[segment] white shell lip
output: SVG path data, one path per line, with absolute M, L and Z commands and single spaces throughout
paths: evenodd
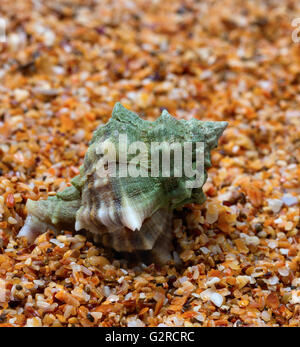
M 75 225 L 75 230 L 78 231 L 82 229 L 83 229 L 83 228 L 80 221 L 78 220 L 76 220 Z
M 46 231 L 49 226 L 45 223 L 40 222 L 35 216 L 29 215 L 28 215 L 26 219 L 25 223 L 19 232 L 17 236 L 20 238 L 21 237 L 25 237 L 30 245 L 31 245 L 38 236 Z
M 31 242 L 33 241 L 35 237 L 35 233 L 28 225 L 32 217 L 30 216 L 29 215 L 27 223 L 25 223 L 23 227 L 21 229 L 18 234 L 18 237 L 25 237 L 27 238 L 29 242 Z
M 130 205 L 127 200 L 124 199 L 122 210 L 122 223 L 129 229 L 133 231 L 140 230 L 142 226 L 143 220 L 143 219 L 138 212 L 133 209 Z

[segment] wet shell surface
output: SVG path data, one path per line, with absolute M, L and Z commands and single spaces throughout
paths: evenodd
M 159 118 L 153 122 L 146 121 L 117 103 L 114 108 L 110 121 L 96 130 L 88 148 L 80 174 L 71 181 L 72 185 L 56 195 L 43 201 L 27 201 L 28 216 L 19 234 L 32 242 L 37 235 L 49 229 L 59 232 L 65 229 L 79 231 L 83 229 L 92 234 L 95 241 L 118 252 L 150 252 L 156 262 L 164 263 L 171 260 L 170 251 L 172 247 L 172 210 L 187 203 L 203 203 L 205 199 L 202 188 L 207 176 L 206 170 L 210 165 L 210 151 L 217 146 L 217 142 L 227 124 L 226 122 L 206 122 L 193 119 L 189 121 L 176 119 L 164 110 Z M 159 167 L 156 175 L 152 175 L 151 151 L 153 142 L 161 144 L 176 144 L 183 148 L 185 143 L 204 143 L 204 147 L 191 147 L 191 155 L 193 167 L 199 152 L 203 157 L 203 174 L 201 186 L 193 186 L 195 177 L 184 175 L 183 162 L 177 163 L 171 156 L 170 163 L 171 173 L 169 178 L 161 173 L 163 168 Z M 134 152 L 129 148 L 136 143 L 142 143 L 144 151 Z M 133 167 L 141 169 L 136 177 L 127 173 Z M 173 173 L 179 169 L 183 174 L 179 175 Z M 138 152 L 138 166 L 135 160 Z

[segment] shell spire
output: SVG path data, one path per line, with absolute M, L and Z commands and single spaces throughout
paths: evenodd
M 56 231 L 66 227 L 77 231 L 84 229 L 92 234 L 97 241 L 118 251 L 128 252 L 153 250 L 166 230 L 170 233 L 170 220 L 174 209 L 187 203 L 195 202 L 201 204 L 206 200 L 202 189 L 207 177 L 206 169 L 211 165 L 210 151 L 217 146 L 218 140 L 227 126 L 227 122 L 208 122 L 195 119 L 189 120 L 178 120 L 164 110 L 159 118 L 152 122 L 143 119 L 117 102 L 113 109 L 111 119 L 105 124 L 98 127 L 94 133 L 78 176 L 72 180 L 72 186 L 48 200 L 35 202 L 27 200 L 28 217 L 19 235 L 32 240 L 38 232 L 50 228 Z

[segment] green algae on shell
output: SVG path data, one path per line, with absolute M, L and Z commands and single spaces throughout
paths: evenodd
M 84 229 L 94 235 L 94 239 L 117 251 L 134 252 L 155 249 L 157 240 L 167 233 L 171 233 L 171 218 L 173 209 L 188 203 L 202 204 L 206 199 L 202 189 L 207 177 L 206 169 L 211 165 L 210 151 L 217 146 L 217 142 L 227 125 L 227 122 L 208 122 L 195 119 L 189 120 L 177 120 L 164 110 L 159 118 L 153 122 L 147 121 L 117 103 L 113 109 L 112 116 L 107 124 L 99 126 L 95 132 L 88 148 L 80 174 L 71 181 L 72 185 L 48 200 L 35 202 L 28 200 L 27 205 L 28 217 L 18 236 L 25 236 L 31 241 L 39 232 L 43 232 L 49 228 L 58 232 L 62 229 L 72 229 L 76 231 Z M 191 163 L 193 170 L 197 169 L 196 162 L 199 154 L 203 156 L 202 179 L 200 187 L 192 184 L 196 181 L 195 176 L 185 175 L 184 160 L 176 162 L 175 155 L 170 157 L 170 175 L 164 175 L 162 165 L 158 166 L 155 176 L 151 175 L 153 166 L 151 161 L 152 157 L 153 143 L 167 145 L 177 144 L 184 151 L 185 144 L 189 144 Z M 142 145 L 143 153 L 139 152 L 139 162 L 135 161 L 138 152 L 130 150 L 130 146 L 137 143 Z M 140 176 L 134 177 L 128 174 L 131 165 L 140 168 Z M 106 155 L 113 146 L 115 156 Z M 204 147 L 193 146 L 197 143 L 203 143 Z M 179 169 L 180 175 L 174 175 Z M 115 170 L 112 176 L 111 168 Z M 161 152 L 163 147 L 159 147 Z

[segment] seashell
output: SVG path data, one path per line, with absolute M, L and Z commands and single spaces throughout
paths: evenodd
M 51 229 L 58 233 L 63 229 L 79 231 L 83 229 L 89 232 L 96 241 L 119 252 L 138 253 L 148 252 L 157 262 L 164 263 L 171 259 L 172 237 L 171 222 L 173 209 L 188 203 L 202 203 L 206 200 L 202 189 L 207 177 L 206 169 L 210 166 L 210 150 L 216 147 L 218 139 L 227 126 L 227 122 L 206 122 L 193 119 L 188 121 L 175 119 L 165 109 L 158 119 L 153 122 L 146 121 L 117 103 L 113 109 L 112 116 L 107 124 L 99 126 L 94 133 L 78 176 L 71 181 L 72 186 L 44 201 L 27 201 L 28 216 L 19 234 L 32 242 L 38 233 Z M 172 146 L 173 156 L 168 155 L 161 165 L 154 162 L 165 154 L 164 150 Z M 191 169 L 195 175 L 186 172 L 186 154 L 190 159 Z M 198 182 L 197 173 L 203 170 L 202 176 Z M 197 163 L 201 156 L 202 166 Z M 204 146 L 197 146 L 200 142 Z

